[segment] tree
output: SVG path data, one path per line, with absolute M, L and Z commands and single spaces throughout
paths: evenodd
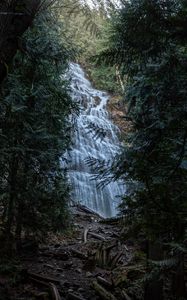
M 15 57 L 7 79 L 2 86 L 0 108 L 0 149 L 1 163 L 0 182 L 1 196 L 0 201 L 3 218 L 4 236 L 6 248 L 12 248 L 15 240 L 19 248 L 23 235 L 37 233 L 45 233 L 49 230 L 63 229 L 67 221 L 67 202 L 69 195 L 69 189 L 66 177 L 66 172 L 61 165 L 63 154 L 69 146 L 70 140 L 71 128 L 69 117 L 75 107 L 69 95 L 68 83 L 64 76 L 68 66 L 68 60 L 73 51 L 64 47 L 57 15 L 51 10 L 42 14 L 35 20 L 34 25 L 24 36 L 22 43 L 22 52 L 18 52 Z
M 18 49 L 21 50 L 22 46 L 21 45 L 21 37 L 28 28 L 32 25 L 36 15 L 40 11 L 44 9 L 54 2 L 54 0 L 47 0 L 43 1 L 39 0 L 31 0 L 27 1 L 23 0 L 2 0 L 0 6 L 0 29 L 1 27 L 0 36 L 0 85 L 6 77 L 8 73 L 9 66 Z
M 127 137 L 123 152 L 113 165 L 114 179 L 123 178 L 129 187 L 128 194 L 124 196 L 124 201 L 122 207 L 122 212 L 126 217 L 129 226 L 133 226 L 144 232 L 148 240 L 147 258 L 151 260 L 162 260 L 164 256 L 169 257 L 170 266 L 166 261 L 165 268 L 170 267 L 175 274 L 172 279 L 169 274 L 170 283 L 176 288 L 170 288 L 170 296 L 174 295 L 177 299 L 186 297 L 186 293 L 184 281 L 184 257 L 186 242 L 186 228 L 187 206 L 186 200 L 187 186 L 187 171 L 186 167 L 187 147 L 186 143 L 187 135 L 186 108 L 187 90 L 186 86 L 187 74 L 186 70 L 187 62 L 187 34 L 186 30 L 187 14 L 186 1 L 166 1 L 139 0 L 135 1 L 123 1 L 121 9 L 112 17 L 108 48 L 100 54 L 99 61 L 104 60 L 108 63 L 120 65 L 121 70 L 129 79 L 126 87 L 125 100 L 128 105 L 128 118 L 133 125 L 134 129 Z M 155 280 L 146 286 L 145 299 L 164 299 L 158 271 Z M 151 274 L 153 270 L 149 263 L 148 270 Z M 164 261 L 160 265 L 164 266 Z M 180 280 L 181 285 L 177 284 Z

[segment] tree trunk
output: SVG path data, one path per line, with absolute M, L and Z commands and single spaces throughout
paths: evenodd
M 21 248 L 21 242 L 22 228 L 22 224 L 23 218 L 22 214 L 23 214 L 22 210 L 22 206 L 20 202 L 18 205 L 17 217 L 16 224 L 15 240 L 16 238 L 16 250 L 19 252 Z
M 116 76 L 117 80 L 119 83 L 121 87 L 122 91 L 123 93 L 125 89 L 124 87 L 124 84 L 120 74 L 119 67 L 120 66 L 116 65 Z
M 10 190 L 9 201 L 7 209 L 7 213 L 5 229 L 5 246 L 7 249 L 8 250 L 12 250 L 9 248 L 12 248 L 12 235 L 11 230 L 13 225 L 14 217 L 14 212 L 16 193 L 16 180 L 18 165 L 18 161 L 17 157 L 14 156 L 12 159 L 12 163 L 10 165 L 10 169 L 9 182 Z
M 173 276 L 172 285 L 172 295 L 176 297 L 176 299 L 180 299 L 181 298 L 187 299 L 187 294 L 185 284 L 185 275 L 184 260 L 184 256 L 185 255 L 181 254 L 179 256 L 179 262 L 176 268 L 175 272 Z
M 147 283 L 145 287 L 145 291 L 144 300 L 163 300 L 163 284 L 162 280 L 156 279 L 151 280 Z M 161 244 L 157 242 L 149 241 L 148 240 L 147 259 L 149 260 L 153 260 L 155 261 L 163 259 L 163 252 Z M 148 267 L 148 271 L 150 271 L 149 268 L 149 264 Z

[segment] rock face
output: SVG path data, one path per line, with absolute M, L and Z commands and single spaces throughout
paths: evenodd
M 123 100 L 121 96 L 111 96 L 109 99 L 107 106 L 107 110 L 109 111 L 112 121 L 117 125 L 120 130 L 121 134 L 121 138 L 123 139 L 128 132 L 132 130 L 132 126 L 130 122 L 125 119 L 126 112 L 126 108 L 122 102 Z

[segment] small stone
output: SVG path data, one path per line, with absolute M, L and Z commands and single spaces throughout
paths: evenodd
M 70 293 L 74 292 L 73 289 L 69 288 L 71 289 L 68 289 L 68 293 Z
M 82 274 L 82 270 L 79 268 L 75 270 L 77 271 L 76 272 L 80 274 L 81 272 Z
M 86 272 L 86 277 L 92 277 L 93 276 L 91 272 Z
M 78 291 L 80 293 L 84 292 L 84 289 L 83 288 L 79 288 Z

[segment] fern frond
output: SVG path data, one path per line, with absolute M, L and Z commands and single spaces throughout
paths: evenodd
M 160 268 L 161 270 L 170 269 L 174 267 L 178 264 L 178 259 L 177 257 L 173 257 L 171 258 L 170 258 L 158 261 L 150 260 L 149 261 L 152 265 Z

